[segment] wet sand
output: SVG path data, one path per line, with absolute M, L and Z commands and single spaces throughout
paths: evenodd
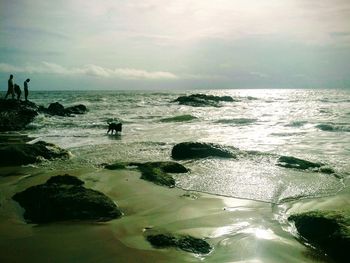
M 113 171 L 101 169 L 86 169 L 58 171 L 32 167 L 1 168 L 1 174 L 17 174 L 13 176 L 0 177 L 0 234 L 0 262 L 204 262 L 325 262 L 323 257 L 315 254 L 296 240 L 291 233 L 290 225 L 285 221 L 286 212 L 294 212 L 309 208 L 308 201 L 304 201 L 303 207 L 298 203 L 291 206 L 287 204 L 279 206 L 261 202 L 223 197 L 163 187 L 141 180 L 139 172 L 131 170 Z M 103 223 L 85 222 L 64 222 L 41 225 L 26 224 L 22 217 L 23 209 L 10 198 L 15 193 L 23 190 L 30 186 L 42 183 L 52 176 L 66 173 L 74 175 L 85 181 L 85 186 L 101 191 L 113 199 L 124 213 L 122 218 Z M 197 255 L 175 249 L 155 249 L 145 239 L 146 231 L 186 234 L 205 239 L 214 249 L 209 255 Z

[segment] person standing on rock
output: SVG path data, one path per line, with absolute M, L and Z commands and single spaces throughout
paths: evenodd
M 29 77 L 24 83 L 24 89 L 25 97 L 25 101 L 28 101 L 28 92 L 29 94 L 28 88 L 28 84 L 30 81 Z
M 17 96 L 17 100 L 20 100 L 21 94 L 21 89 L 19 85 L 15 84 L 14 85 L 14 91 Z
M 6 100 L 7 96 L 11 94 L 13 100 L 15 96 L 14 91 L 13 76 L 11 73 L 9 80 L 8 81 L 8 88 L 7 93 L 5 97 Z

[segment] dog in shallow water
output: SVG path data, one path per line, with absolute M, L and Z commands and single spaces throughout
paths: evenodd
M 108 127 L 107 135 L 111 130 L 111 133 L 112 135 L 114 130 L 116 135 L 117 134 L 119 134 L 117 133 L 122 131 L 122 123 L 118 123 L 112 122 L 113 123 L 108 123 L 109 126 Z

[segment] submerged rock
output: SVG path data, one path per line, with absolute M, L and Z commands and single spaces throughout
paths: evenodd
M 37 105 L 31 102 L 27 101 L 28 102 L 16 100 L 11 99 L 9 100 L 0 99 L 0 131 L 15 131 L 24 129 L 26 125 L 33 121 L 38 114 L 38 109 Z
M 141 179 L 147 180 L 159 185 L 165 185 L 163 186 L 173 187 L 175 186 L 175 182 L 174 178 L 167 173 L 187 173 L 189 170 L 181 164 L 174 162 L 154 162 L 138 163 L 134 162 L 126 163 L 120 162 L 122 163 L 115 163 L 111 165 L 106 165 L 105 168 L 112 170 L 121 169 L 125 169 L 129 166 L 136 166 L 140 170 L 141 174 Z
M 164 118 L 159 121 L 163 122 L 185 122 L 190 121 L 196 119 L 197 119 L 197 117 L 190 115 L 180 115 L 176 116 L 167 118 Z
M 178 248 L 185 251 L 194 253 L 199 254 L 208 254 L 212 249 L 210 245 L 205 241 L 201 239 L 196 238 L 189 236 L 176 236 L 169 234 L 157 234 L 155 235 L 149 235 L 146 237 L 147 241 L 151 243 L 155 248 L 166 248 L 173 247 Z
M 325 173 L 331 174 L 335 172 L 332 168 L 325 166 L 325 164 L 321 163 L 316 163 L 305 160 L 290 156 L 280 156 L 277 161 L 277 165 L 283 167 L 287 168 L 291 168 L 303 170 L 308 170 L 317 171 Z
M 61 148 L 53 144 L 47 143 L 43 141 L 39 141 L 33 144 L 16 143 L 10 144 L 0 145 L 0 166 L 23 165 L 34 163 L 41 161 L 44 159 L 49 160 L 57 158 L 69 158 L 70 155 L 68 151 Z
M 26 221 L 32 223 L 46 223 L 58 221 L 73 220 L 84 220 L 105 221 L 120 217 L 122 214 L 115 203 L 108 197 L 102 193 L 91 189 L 84 188 L 82 185 L 84 182 L 70 175 L 65 175 L 61 176 L 55 176 L 51 178 L 44 184 L 33 186 L 21 192 L 14 195 L 13 199 L 19 203 L 25 210 L 23 216 Z
M 298 214 L 296 214 L 289 216 L 288 220 L 293 221 L 301 237 L 306 240 L 306 242 L 322 250 L 337 262 L 347 262 L 349 258 L 350 238 L 350 218 L 338 212 L 328 211 L 312 211 Z
M 202 94 L 191 94 L 193 95 L 185 96 L 181 96 L 174 100 L 174 102 L 179 102 L 179 104 L 197 107 L 210 106 L 218 107 L 219 106 L 218 102 L 233 102 L 234 100 L 232 97 L 228 96 L 218 96 Z
M 216 144 L 209 143 L 191 142 L 184 142 L 175 145 L 172 150 L 172 158 L 179 160 L 184 159 L 201 158 L 212 157 L 235 158 L 236 156 L 232 151 L 231 149 L 223 147 L 223 146 Z
M 42 106 L 39 107 L 39 111 L 44 113 L 52 115 L 65 116 L 69 116 L 73 114 L 83 114 L 87 112 L 87 108 L 86 106 L 81 104 L 65 108 L 63 105 L 58 102 L 54 102 L 56 103 L 51 103 L 48 108 L 46 108 Z

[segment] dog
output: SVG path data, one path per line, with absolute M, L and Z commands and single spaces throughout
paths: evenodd
M 111 133 L 112 135 L 114 130 L 116 135 L 118 132 L 122 132 L 122 123 L 118 123 L 112 122 L 113 123 L 108 123 L 109 126 L 108 127 L 107 135 L 111 130 Z

